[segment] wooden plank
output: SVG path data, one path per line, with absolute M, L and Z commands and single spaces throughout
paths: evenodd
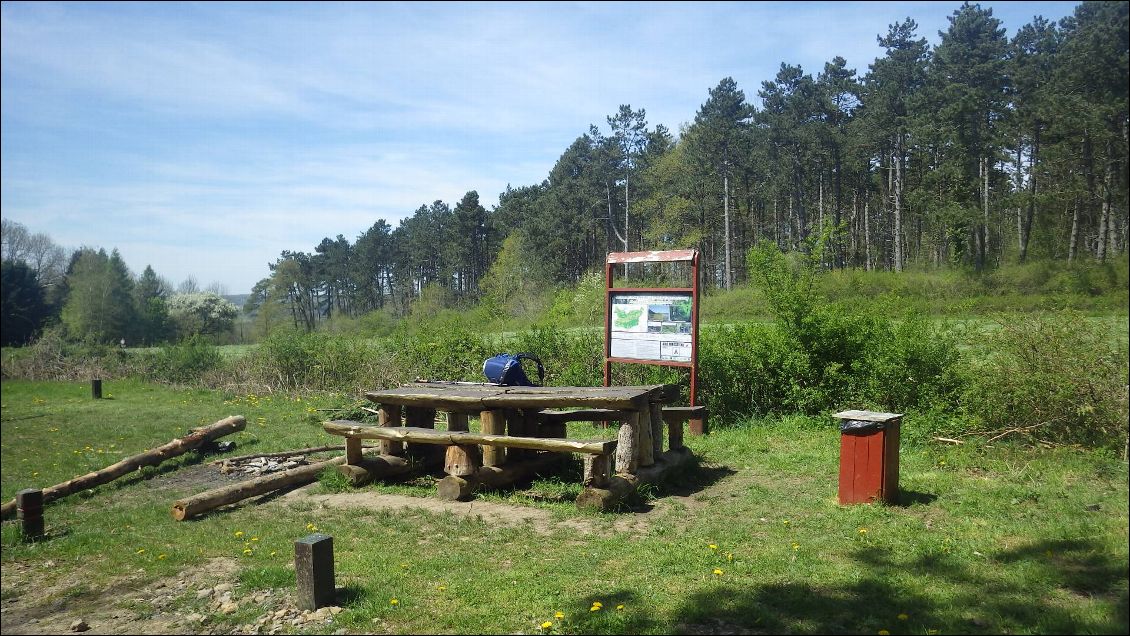
M 674 385 L 629 386 L 617 387 L 514 387 L 453 385 L 432 383 L 420 383 L 387 390 L 366 392 L 366 398 L 380 404 L 400 404 L 406 406 L 420 406 L 442 410 L 470 412 L 497 408 L 538 409 L 557 407 L 593 407 L 615 409 L 634 409 L 639 400 L 658 401 L 671 401 L 679 389 Z
M 544 422 L 562 423 L 578 421 L 589 422 L 598 422 L 621 421 L 629 415 L 631 411 L 611 409 L 578 409 L 574 410 L 542 410 L 538 414 Z
M 568 452 L 584 454 L 610 454 L 617 448 L 617 440 L 577 440 L 531 437 L 514 437 L 505 435 L 464 432 L 438 431 L 433 429 L 409 427 L 380 427 L 364 425 L 350 421 L 332 421 L 324 423 L 323 428 L 327 433 L 362 439 L 385 439 L 435 445 L 457 445 L 474 444 L 558 452 Z
M 878 422 L 882 423 L 901 418 L 904 414 L 893 413 L 877 412 L 858 410 L 846 410 L 831 416 L 838 419 L 843 419 L 863 421 Z
M 851 435 L 841 435 L 839 477 L 839 504 L 844 505 L 857 503 L 854 493 L 854 485 L 853 476 L 855 469 L 855 442 L 858 437 Z
M 899 468 L 900 420 L 894 420 L 887 423 L 886 428 L 883 432 L 884 438 L 882 499 L 889 503 L 896 503 L 899 496 Z

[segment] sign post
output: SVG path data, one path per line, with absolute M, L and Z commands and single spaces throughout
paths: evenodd
M 609 253 L 606 263 L 606 304 L 604 386 L 610 386 L 612 363 L 638 363 L 690 368 L 690 406 L 695 408 L 697 399 L 699 308 L 699 251 L 683 250 Z M 691 265 L 691 286 L 684 287 L 650 288 L 613 287 L 613 266 L 640 263 L 687 262 Z M 704 426 L 693 418 L 690 423 L 691 432 L 702 432 Z

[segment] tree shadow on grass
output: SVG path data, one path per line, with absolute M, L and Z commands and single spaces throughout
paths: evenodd
M 877 548 L 860 549 L 854 556 L 859 568 L 858 582 L 839 586 L 823 586 L 816 582 L 769 584 L 750 589 L 734 589 L 722 583 L 691 595 L 680 610 L 681 623 L 675 629 L 682 633 L 876 633 L 881 629 L 893 633 L 1003 633 L 1022 631 L 1045 633 L 1127 633 L 1126 565 L 1110 558 L 1099 543 L 1086 540 L 1036 542 L 988 557 L 991 568 L 972 567 L 957 557 L 942 553 L 909 559 Z M 1092 618 L 1050 591 L 1066 590 L 1081 597 L 1107 603 L 1110 611 L 1104 616 Z M 933 580 L 937 594 L 911 590 L 898 583 L 909 575 Z

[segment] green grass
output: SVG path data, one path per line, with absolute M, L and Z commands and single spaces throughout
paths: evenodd
M 172 501 L 200 490 L 174 478 L 202 460 L 195 454 L 47 506 L 48 540 L 23 545 L 13 522 L 3 525 L 4 597 L 39 588 L 57 590 L 42 601 L 97 602 L 99 591 L 130 574 L 151 580 L 198 568 L 216 556 L 238 560 L 236 598 L 260 589 L 293 590 L 293 541 L 316 529 L 334 536 L 337 581 L 345 609 L 324 631 L 399 633 L 534 633 L 548 620 L 550 633 L 669 633 L 683 631 L 801 633 L 1127 633 L 1127 463 L 1106 454 L 1066 448 L 1046 449 L 977 445 L 903 445 L 900 459 L 902 498 L 899 505 L 845 506 L 837 505 L 838 431 L 829 420 L 788 418 L 748 423 L 687 440 L 701 463 L 662 487 L 650 489 L 635 511 L 599 515 L 576 512 L 577 466 L 520 491 L 484 494 L 478 499 L 549 510 L 548 524 L 499 525 L 489 517 L 418 510 L 380 510 L 246 504 L 179 524 L 168 515 Z M 88 384 L 3 382 L 0 490 L 8 500 L 18 489 L 51 485 L 179 436 L 190 427 L 236 413 L 249 418 L 234 454 L 332 443 L 318 425 L 334 412 L 313 410 L 351 406 L 354 396 L 238 396 L 200 390 L 180 391 L 136 382 L 106 383 L 103 401 L 90 400 Z M 435 488 L 423 478 L 409 485 L 367 486 L 364 490 L 431 497 Z M 51 561 L 33 580 L 8 573 Z M 326 493 L 349 489 L 328 476 L 314 488 Z M 570 435 L 612 435 L 612 431 L 579 425 Z M 233 627 L 233 617 L 215 616 L 217 627 Z

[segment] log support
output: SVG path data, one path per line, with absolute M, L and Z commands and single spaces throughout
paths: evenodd
M 554 469 L 567 456 L 559 453 L 547 452 L 522 461 L 511 461 L 502 466 L 482 466 L 472 474 L 460 476 L 449 474 L 437 483 L 437 496 L 441 499 L 451 501 L 464 501 L 471 497 L 474 492 L 482 488 L 506 488 L 532 479 L 536 476 Z
M 657 484 L 674 470 L 690 462 L 693 457 L 687 448 L 681 448 L 663 453 L 652 466 L 641 468 L 634 474 L 617 474 L 612 476 L 605 487 L 587 486 L 578 497 L 576 503 L 579 509 L 602 511 L 612 510 L 625 500 L 643 484 Z

